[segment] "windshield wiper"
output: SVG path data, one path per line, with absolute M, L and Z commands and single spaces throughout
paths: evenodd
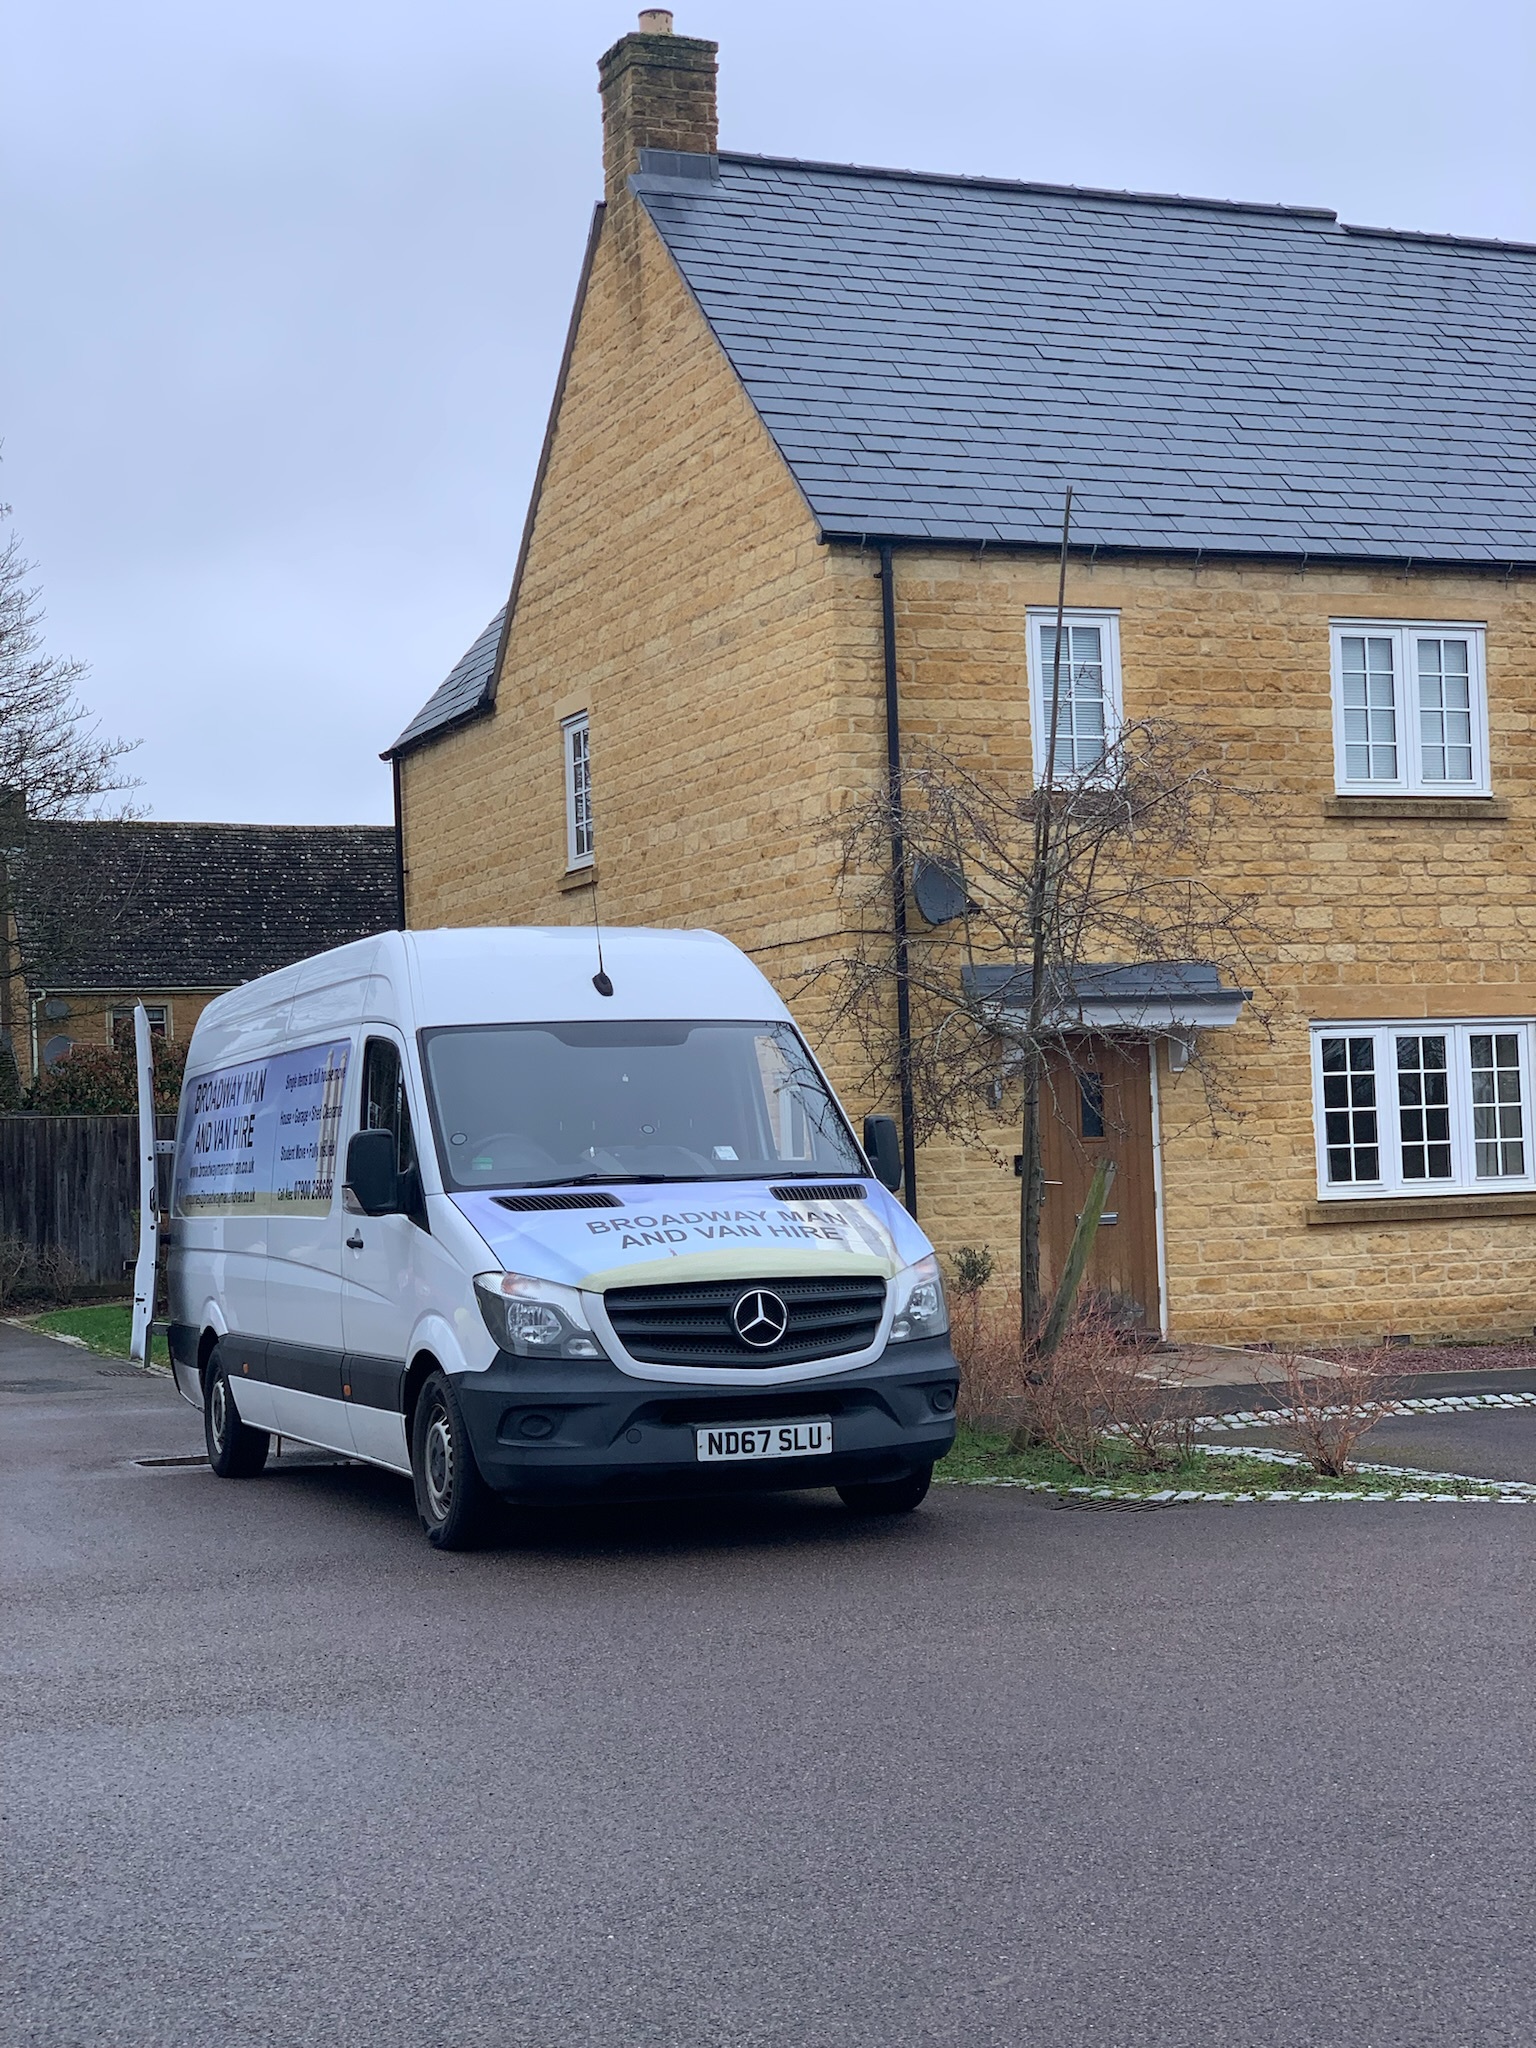
M 527 1189 L 582 1186 L 686 1184 L 707 1185 L 719 1182 L 767 1181 L 789 1179 L 811 1179 L 823 1181 L 839 1178 L 867 1178 L 860 1169 L 845 1169 L 841 1175 L 834 1169 L 788 1169 L 770 1168 L 759 1172 L 728 1174 L 693 1173 L 679 1174 L 615 1172 L 611 1173 L 597 1171 L 569 1176 L 507 1184 Z
M 519 1187 L 532 1188 L 622 1184 L 656 1184 L 697 1180 L 700 1176 L 650 1173 L 602 1172 L 589 1172 L 583 1174 L 516 1183 Z
M 852 1178 L 859 1179 L 870 1177 L 863 1168 L 851 1167 L 846 1169 L 828 1168 L 808 1168 L 804 1169 L 776 1168 L 769 1173 L 758 1177 L 776 1180 L 793 1179 L 812 1179 L 823 1181 Z

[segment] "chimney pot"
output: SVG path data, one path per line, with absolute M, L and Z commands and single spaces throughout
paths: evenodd
M 650 8 L 639 11 L 639 32 L 644 34 L 669 35 L 673 33 L 673 14 L 671 10 L 659 8 Z

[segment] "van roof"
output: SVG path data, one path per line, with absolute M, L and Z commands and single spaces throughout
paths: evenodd
M 442 929 L 387 935 L 404 952 L 412 982 L 418 1024 L 615 1017 L 668 1018 L 687 1016 L 756 1019 L 788 1016 L 783 1004 L 755 965 L 731 942 L 713 931 L 628 927 L 604 928 L 601 935 L 602 962 L 615 990 L 612 997 L 600 996 L 592 980 L 598 969 L 598 935 L 591 926 Z M 382 953 L 374 972 L 388 972 Z
M 771 985 L 747 956 L 720 933 L 696 930 L 605 926 L 601 935 L 603 965 L 613 984 L 613 997 L 600 996 L 592 980 L 598 968 L 598 938 L 592 926 L 504 927 L 391 931 L 318 955 L 248 983 L 211 1003 L 199 1023 L 198 1037 L 220 1040 L 229 1028 L 264 1017 L 275 1035 L 287 1036 L 287 1007 L 296 996 L 319 997 L 322 990 L 371 977 L 394 986 L 394 1008 L 409 1012 L 414 1026 L 483 1022 L 686 1017 L 781 1021 L 790 1015 Z M 315 1009 L 316 1023 L 325 1004 L 302 1002 L 300 1012 Z M 381 989 L 368 1005 L 377 1016 Z M 292 1029 L 309 1029 L 295 1017 Z

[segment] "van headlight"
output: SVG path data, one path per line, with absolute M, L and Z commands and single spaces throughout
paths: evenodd
M 589 1323 L 577 1289 L 513 1272 L 487 1272 L 474 1277 L 476 1298 L 486 1327 L 498 1347 L 521 1357 L 596 1359 L 605 1355 Z
M 948 1330 L 948 1319 L 938 1258 L 931 1254 L 904 1269 L 893 1282 L 894 1310 L 889 1342 L 897 1342 L 941 1336 Z

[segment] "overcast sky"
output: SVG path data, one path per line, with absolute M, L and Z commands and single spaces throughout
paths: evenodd
M 389 775 L 376 758 L 504 599 L 600 167 L 595 59 L 636 17 L 616 0 L 269 0 L 249 8 L 192 0 L 22 0 L 9 14 L 3 150 L 7 183 L 0 488 L 44 583 L 51 648 L 91 663 L 84 693 L 109 730 L 140 739 L 141 800 L 158 817 L 333 822 L 386 819 Z M 721 136 L 725 147 L 813 158 L 1333 207 L 1354 222 L 1536 241 L 1531 99 L 1536 67 L 1532 0 L 1288 0 L 1115 0 L 1069 7 L 991 0 L 683 0 L 676 27 L 721 43 Z

